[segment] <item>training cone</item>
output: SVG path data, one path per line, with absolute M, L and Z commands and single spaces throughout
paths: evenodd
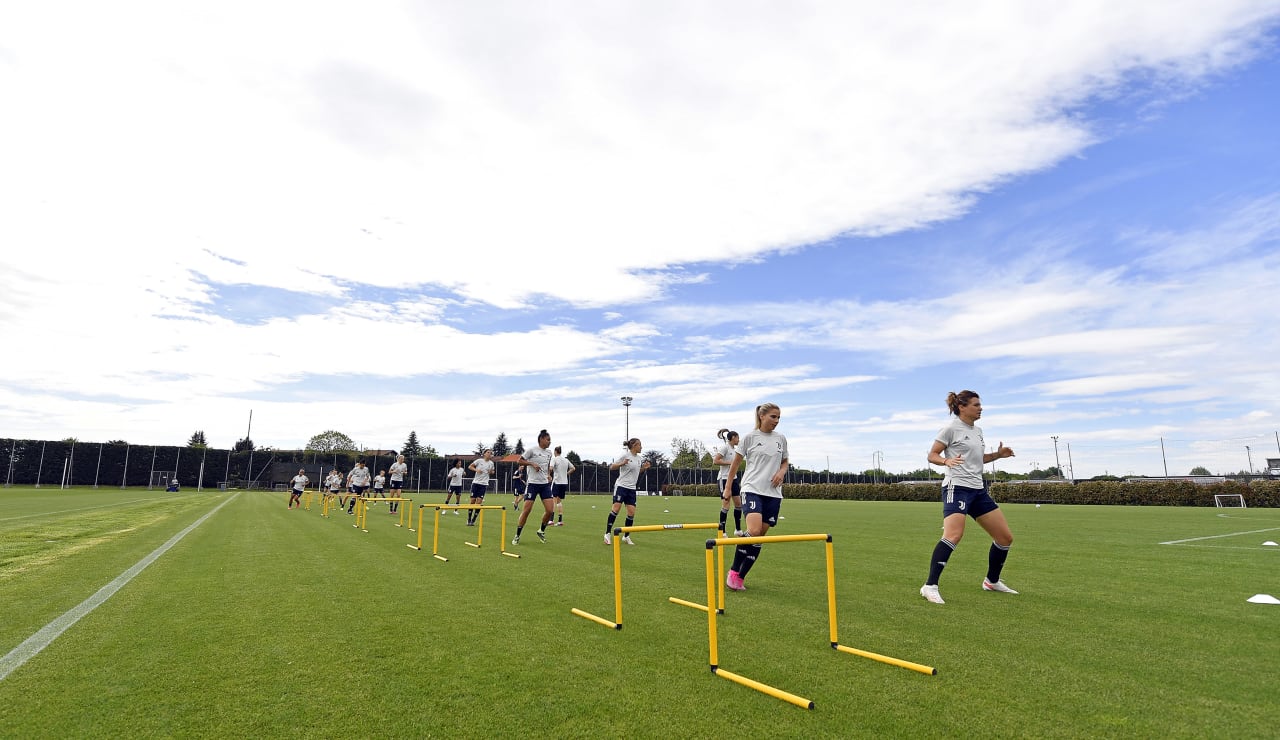
M 1268 594 L 1258 594 L 1246 600 L 1250 603 L 1265 604 L 1280 604 L 1280 600 L 1275 597 Z

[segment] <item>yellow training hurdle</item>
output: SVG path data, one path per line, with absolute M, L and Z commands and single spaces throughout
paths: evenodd
M 423 518 L 425 508 L 434 508 L 434 518 L 432 542 L 432 554 L 434 558 L 445 562 L 449 559 L 439 554 L 439 529 L 441 510 L 474 510 L 478 511 L 476 526 L 477 532 L 477 542 L 464 542 L 469 546 L 477 548 L 481 547 L 483 535 L 484 519 L 484 511 L 489 510 L 502 510 L 500 537 L 500 555 L 519 559 L 520 555 L 505 550 L 506 512 L 506 507 L 501 505 L 461 504 L 452 505 L 444 504 L 424 504 L 419 507 L 416 544 L 406 544 L 410 549 L 421 551 L 423 547 Z
M 750 537 L 724 537 L 706 540 L 705 568 L 708 605 L 715 597 L 717 581 L 722 581 L 715 566 L 712 550 L 719 551 L 721 547 L 754 544 L 813 541 L 825 541 L 825 545 L 828 603 L 829 637 L 831 647 L 839 651 L 864 657 L 929 675 L 937 675 L 936 669 L 931 667 L 874 653 L 840 645 L 838 641 L 834 561 L 834 548 L 830 534 L 799 534 L 795 535 L 769 535 Z M 718 650 L 716 610 L 707 609 L 708 619 L 709 651 L 710 668 L 714 674 L 807 709 L 814 709 L 814 703 L 810 700 L 722 669 L 718 666 Z
M 615 607 L 614 621 L 610 621 L 580 609 L 572 608 L 571 613 L 615 630 L 622 630 L 622 588 L 621 565 L 621 535 L 633 532 L 681 530 L 686 529 L 710 529 L 719 530 L 719 524 L 712 523 L 688 524 L 637 525 L 615 528 L 612 539 L 614 571 Z M 702 610 L 707 610 L 708 606 L 687 601 L 669 596 L 669 602 Z M 724 591 L 722 586 L 719 593 L 718 609 L 722 614 L 724 607 Z M 720 567 L 723 571 L 723 553 L 720 550 Z M 708 600 L 707 604 L 717 604 L 713 598 Z
M 356 520 L 353 526 L 367 533 L 367 510 L 370 499 L 363 497 L 356 497 L 355 514 Z M 406 522 L 405 507 L 399 507 L 399 515 L 398 520 L 395 526 L 402 527 Z M 395 502 L 403 502 L 412 503 L 412 499 L 408 498 L 379 498 L 378 501 Z M 410 514 L 408 523 L 412 523 Z

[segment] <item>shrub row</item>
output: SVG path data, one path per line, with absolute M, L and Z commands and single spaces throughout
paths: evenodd
M 991 494 L 998 502 L 1097 505 L 1199 506 L 1215 507 L 1215 494 L 1242 494 L 1248 507 L 1280 507 L 1280 481 L 1227 481 L 1205 485 L 1184 481 L 1148 481 L 1140 482 L 1084 481 L 1072 485 L 1062 484 L 995 483 L 990 486 Z M 785 496 L 790 499 L 854 500 L 861 501 L 911 501 L 940 502 L 940 486 L 923 485 L 869 484 L 834 484 L 797 484 L 785 486 Z M 665 495 L 677 488 L 686 496 L 719 496 L 718 488 L 713 485 L 663 486 Z

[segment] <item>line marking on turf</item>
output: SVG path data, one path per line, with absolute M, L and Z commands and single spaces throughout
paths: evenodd
M 0 681 L 47 647 L 64 632 L 103 603 L 191 532 L 240 495 L 237 493 L 184 529 L 80 604 L 53 620 L 0 659 Z
M 1224 534 L 1191 538 L 1157 543 L 1163 545 L 1173 545 L 1206 540 L 1233 537 L 1237 536 L 1275 531 L 1280 531 L 1280 527 L 1273 527 L 1271 528 Z

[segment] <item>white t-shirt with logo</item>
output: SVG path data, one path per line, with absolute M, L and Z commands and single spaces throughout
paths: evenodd
M 949 458 L 959 455 L 965 460 L 961 465 L 945 468 L 944 486 L 951 485 L 980 489 L 985 486 L 982 477 L 985 446 L 982 430 L 975 425 L 968 425 L 956 417 L 937 434 L 936 441 L 944 445 L 943 456 Z
M 781 467 L 783 461 L 789 459 L 788 446 L 785 436 L 776 432 L 765 433 L 758 429 L 754 429 L 743 436 L 735 452 L 744 458 L 744 471 L 741 486 L 743 493 L 753 493 L 761 496 L 783 498 L 781 486 L 774 486 L 771 480 Z
M 526 482 L 533 484 L 544 484 L 549 482 L 548 473 L 553 454 L 549 448 L 533 447 L 522 453 L 522 459 L 538 465 L 537 470 L 532 466 L 526 467 Z

